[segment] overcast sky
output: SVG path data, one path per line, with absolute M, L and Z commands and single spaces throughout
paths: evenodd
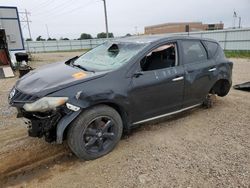
M 129 33 L 133 34 L 137 31 L 143 34 L 144 30 L 144 26 L 173 22 L 200 21 L 204 23 L 213 23 L 222 21 L 225 25 L 225 27 L 232 27 L 233 23 L 233 12 L 236 11 L 237 15 L 242 17 L 242 27 L 250 27 L 250 0 L 106 0 L 107 4 L 109 29 L 116 36 L 121 36 Z M 65 37 L 73 39 L 79 37 L 81 33 L 89 33 L 95 37 L 97 33 L 105 31 L 103 1 L 101 0 L 16 0 L 0 0 L 0 6 L 17 6 L 20 12 L 26 9 L 31 13 L 30 18 L 32 22 L 31 25 L 31 33 L 34 40 L 40 34 L 43 38 L 47 38 L 46 23 L 48 27 L 50 37 L 56 38 Z M 27 27 L 23 26 L 24 37 L 27 38 L 28 34 Z

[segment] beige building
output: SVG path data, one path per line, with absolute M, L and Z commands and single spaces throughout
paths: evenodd
M 179 23 L 168 23 L 156 25 L 150 26 L 146 26 L 145 29 L 145 34 L 160 34 L 169 33 L 188 32 L 196 31 L 211 30 L 219 30 L 224 28 L 224 24 L 222 23 L 208 24 L 204 24 L 201 22 L 181 22 Z

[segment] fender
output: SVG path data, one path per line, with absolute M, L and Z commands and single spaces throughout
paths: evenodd
M 218 66 L 218 73 L 216 81 L 214 84 L 220 80 L 227 80 L 230 84 L 231 86 L 232 84 L 232 69 L 233 63 L 231 62 L 226 62 L 228 63 L 224 63 L 223 66 Z
M 57 126 L 57 141 L 56 139 L 57 144 L 62 144 L 63 142 L 63 135 L 65 130 L 70 123 L 83 111 L 81 110 L 77 110 L 79 111 L 73 112 L 69 115 L 64 116 L 59 122 Z
M 129 129 L 129 121 L 130 123 L 129 117 L 125 109 L 120 105 L 114 102 L 114 101 L 103 100 L 95 103 L 85 102 L 86 106 L 75 112 L 73 112 L 69 115 L 64 116 L 58 123 L 57 128 L 57 138 L 56 140 L 57 144 L 61 144 L 63 143 L 63 139 L 64 133 L 69 124 L 76 119 L 81 112 L 86 109 L 92 106 L 95 106 L 101 104 L 105 104 L 112 107 L 113 108 L 119 113 L 123 121 L 125 131 Z

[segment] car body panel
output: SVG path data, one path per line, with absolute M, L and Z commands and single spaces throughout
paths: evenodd
M 141 76 L 137 77 L 133 77 L 131 83 L 130 91 L 128 91 L 129 99 L 132 103 L 133 109 L 131 109 L 131 117 L 134 122 L 154 116 L 157 116 L 161 114 L 177 110 L 182 107 L 183 94 L 184 84 L 184 80 L 173 81 L 175 78 L 183 76 L 184 72 L 183 66 L 174 67 L 144 72 Z
M 102 72 L 94 73 L 84 71 L 80 69 L 71 67 L 72 66 L 67 65 L 63 62 L 59 62 L 57 63 L 53 63 L 32 71 L 18 80 L 16 84 L 16 88 L 24 93 L 36 95 L 36 96 L 41 97 L 46 95 L 52 92 L 63 89 L 63 88 L 77 84 L 97 78 L 101 76 L 105 75 L 106 72 Z

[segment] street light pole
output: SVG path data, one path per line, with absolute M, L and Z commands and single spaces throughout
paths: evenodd
M 106 32 L 106 38 L 109 38 L 108 25 L 107 13 L 106 4 L 106 0 L 103 0 L 104 4 L 104 8 L 105 18 Z

